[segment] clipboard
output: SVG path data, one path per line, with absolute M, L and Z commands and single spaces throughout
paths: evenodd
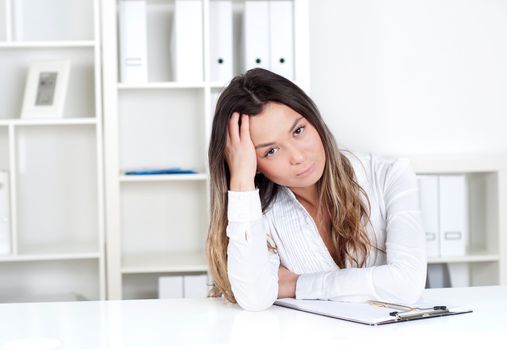
M 275 305 L 324 316 L 366 325 L 374 326 L 409 321 L 448 316 L 471 313 L 472 309 L 464 307 L 425 304 L 421 303 L 416 305 L 404 305 L 384 302 L 376 300 L 370 300 L 366 302 L 350 302 L 319 300 L 300 300 L 292 298 L 283 298 L 275 301 Z

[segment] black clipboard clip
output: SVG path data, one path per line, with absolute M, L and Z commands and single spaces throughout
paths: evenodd
M 401 311 L 394 311 L 389 313 L 389 316 L 396 317 L 398 321 L 417 319 L 429 317 L 442 316 L 450 313 L 450 312 L 447 306 L 435 306 L 428 308 L 424 308 L 414 307 L 398 304 L 379 301 L 373 300 L 369 300 L 368 303 L 375 306 L 388 308 L 400 310 Z
M 433 308 L 421 309 L 410 311 L 400 312 L 396 311 L 389 314 L 391 316 L 397 317 L 398 320 L 408 320 L 422 318 L 438 316 L 444 315 L 450 312 L 446 306 L 434 306 Z

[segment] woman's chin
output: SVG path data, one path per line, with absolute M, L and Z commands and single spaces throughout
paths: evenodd
M 286 185 L 287 187 L 294 188 L 302 188 L 311 187 L 315 185 L 319 181 L 320 177 L 308 177 L 310 178 L 295 179 L 297 180 L 293 181 L 288 185 Z

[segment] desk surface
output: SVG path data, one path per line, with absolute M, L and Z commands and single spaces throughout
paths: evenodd
M 115 348 L 142 349 L 157 349 L 168 345 L 214 343 L 256 343 L 313 342 L 352 342 L 367 339 L 379 344 L 406 337 L 412 339 L 445 338 L 451 340 L 466 339 L 483 343 L 484 339 L 498 339 L 505 345 L 507 337 L 507 286 L 444 289 L 425 289 L 424 299 L 437 304 L 446 304 L 470 306 L 474 313 L 371 327 L 275 306 L 263 312 L 247 312 L 220 299 L 179 299 L 37 303 L 11 304 L 0 304 L 0 349 L 36 349 L 29 344 L 31 338 L 48 348 L 65 349 L 110 349 Z

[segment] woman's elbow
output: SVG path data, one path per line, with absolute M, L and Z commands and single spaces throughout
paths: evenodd
M 409 304 L 413 304 L 418 302 L 422 296 L 425 287 L 426 279 L 426 270 L 423 274 L 422 272 L 407 276 L 403 282 L 404 286 L 402 293 L 400 293 L 399 298 L 401 303 Z
M 426 279 L 426 268 L 421 265 L 409 267 L 403 264 L 393 264 L 389 266 L 389 273 L 383 276 L 385 278 L 381 281 L 378 281 L 378 285 L 383 287 L 377 291 L 377 297 L 388 302 L 393 302 L 403 304 L 413 304 L 418 302 L 422 295 L 425 287 Z
M 245 300 L 237 299 L 237 301 L 241 308 L 246 311 L 264 311 L 266 310 L 273 305 L 274 301 L 268 300 Z
M 252 293 L 234 293 L 237 302 L 239 306 L 243 309 L 247 311 L 262 311 L 266 310 L 273 305 L 277 298 L 278 290 L 270 290 L 263 293 L 262 292 Z

